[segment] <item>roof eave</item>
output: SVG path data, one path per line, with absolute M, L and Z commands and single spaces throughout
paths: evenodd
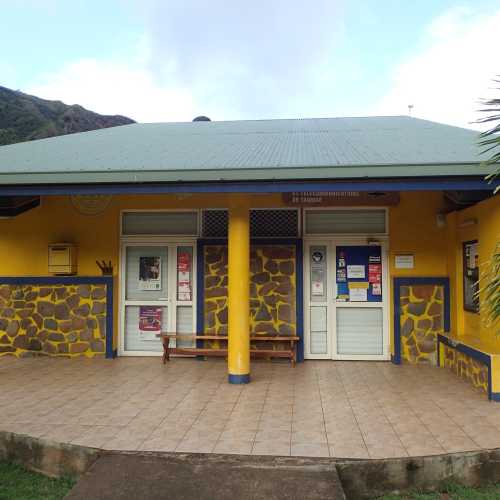
M 392 165 L 330 166 L 288 167 L 237 169 L 228 168 L 214 169 L 169 169 L 147 170 L 143 169 L 121 170 L 30 172 L 0 172 L 0 184 L 5 185 L 36 184 L 69 184 L 134 183 L 197 182 L 229 182 L 291 180 L 342 179 L 369 179 L 403 177 L 414 178 L 425 177 L 468 176 L 486 175 L 492 171 L 479 163 L 472 163 Z

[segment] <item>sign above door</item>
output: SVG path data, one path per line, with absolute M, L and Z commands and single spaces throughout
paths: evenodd
M 399 192 L 383 192 L 379 191 L 375 192 L 343 191 L 312 191 L 308 192 L 300 192 L 282 193 L 282 200 L 287 206 L 306 207 L 348 206 L 390 206 L 397 205 L 400 200 Z

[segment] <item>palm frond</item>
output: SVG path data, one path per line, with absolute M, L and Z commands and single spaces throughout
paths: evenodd
M 489 154 L 489 158 L 481 162 L 481 166 L 492 167 L 497 167 L 485 177 L 490 184 L 500 177 L 500 98 L 492 98 L 490 99 L 481 99 L 480 101 L 483 107 L 479 112 L 489 114 L 477 120 L 478 123 L 492 123 L 493 126 L 479 135 L 478 145 L 483 148 L 481 155 Z M 487 324 L 493 328 L 495 332 L 500 335 L 500 243 L 497 243 L 496 249 L 490 259 L 486 264 L 486 270 L 480 282 L 485 284 L 479 292 L 482 294 L 486 319 Z M 500 191 L 500 183 L 494 190 L 495 195 Z M 494 82 L 500 84 L 500 79 L 493 79 Z M 500 93 L 500 87 L 495 88 Z

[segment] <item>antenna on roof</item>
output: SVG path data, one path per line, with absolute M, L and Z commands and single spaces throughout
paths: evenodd
M 414 107 L 414 105 L 413 104 L 409 104 L 408 107 L 408 115 L 410 116 L 412 115 L 412 111 Z

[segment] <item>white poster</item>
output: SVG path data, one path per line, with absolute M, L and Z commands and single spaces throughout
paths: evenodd
M 312 290 L 312 295 L 315 296 L 323 296 L 324 294 L 324 289 L 323 282 L 321 281 L 312 281 L 312 286 L 311 284 Z
M 161 290 L 161 257 L 157 256 L 141 256 L 139 259 L 139 279 L 138 290 Z
M 367 289 L 365 288 L 350 288 L 349 291 L 349 300 L 352 302 L 366 302 L 367 300 Z
M 354 279 L 359 278 L 364 279 L 365 277 L 365 266 L 363 265 L 347 265 L 347 278 L 349 279 L 353 278 Z
M 396 255 L 395 258 L 395 268 L 400 269 L 413 269 L 414 267 L 414 255 L 410 254 L 402 254 L 400 255 Z

